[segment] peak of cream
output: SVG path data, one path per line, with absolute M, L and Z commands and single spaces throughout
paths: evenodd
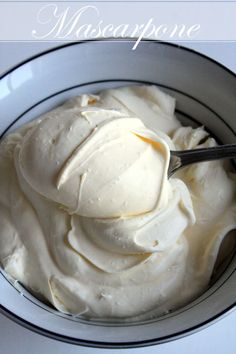
M 178 175 L 182 178 L 166 179 L 171 149 L 188 147 L 195 148 L 206 134 L 203 129 L 182 128 L 174 115 L 175 100 L 154 86 L 135 86 L 104 91 L 97 95 L 82 95 L 71 100 L 6 137 L 0 145 L 0 167 L 3 172 L 0 176 L 0 261 L 7 272 L 26 286 L 47 299 L 60 311 L 89 317 L 136 318 L 144 319 L 154 315 L 161 314 L 185 303 L 205 289 L 210 277 L 221 241 L 228 232 L 235 228 L 234 182 L 229 178 L 220 162 L 204 163 L 204 174 L 209 175 L 213 165 L 216 177 L 213 184 L 224 185 L 225 193 L 218 202 L 214 185 L 212 193 L 204 189 L 206 185 L 201 165 L 187 168 Z M 209 210 L 209 203 L 214 204 L 214 208 Z M 213 140 L 209 139 L 205 144 L 212 144 Z M 202 221 L 203 214 L 208 221 Z
M 41 195 L 60 204 L 71 214 L 76 214 L 82 216 L 104 218 L 130 216 L 146 213 L 157 207 L 161 208 L 165 205 L 168 193 L 167 169 L 169 162 L 169 147 L 163 139 L 146 128 L 140 119 L 132 117 L 128 117 L 118 111 L 95 108 L 76 110 L 63 110 L 59 115 L 46 117 L 25 136 L 18 152 L 19 168 L 23 177 L 31 187 Z

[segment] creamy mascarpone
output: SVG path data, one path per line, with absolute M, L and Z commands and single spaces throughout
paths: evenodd
M 146 318 L 166 312 L 186 303 L 202 292 L 208 285 L 222 240 L 236 225 L 235 183 L 228 175 L 221 161 L 196 164 L 184 169 L 168 181 L 167 172 L 171 149 L 186 149 L 199 147 L 216 146 L 215 140 L 209 137 L 203 128 L 182 127 L 174 115 L 175 103 L 174 99 L 153 86 L 135 86 L 104 91 L 97 95 L 84 95 L 75 98 L 7 136 L 0 144 L 0 260 L 6 272 L 36 293 L 48 300 L 60 311 L 89 317 L 116 318 Z

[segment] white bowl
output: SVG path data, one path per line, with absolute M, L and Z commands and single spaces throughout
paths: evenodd
M 136 50 L 132 51 L 133 42 L 129 40 L 103 40 L 69 44 L 46 52 L 26 61 L 5 74 L 0 81 L 0 132 L 1 136 L 20 125 L 53 108 L 72 96 L 87 92 L 94 92 L 107 88 L 140 83 L 155 84 L 177 98 L 177 114 L 184 123 L 194 125 L 205 125 L 210 132 L 224 143 L 235 143 L 236 121 L 236 76 L 226 68 L 214 61 L 191 50 L 168 43 L 149 41 L 143 41 Z M 20 285 L 14 286 L 2 269 L 0 275 L 0 309 L 4 314 L 26 327 L 56 339 L 87 346 L 119 348 L 143 346 L 160 343 L 178 338 L 204 327 L 235 308 L 236 290 L 236 257 L 233 253 L 227 267 L 221 275 L 208 290 L 197 299 L 183 308 L 155 320 L 129 324 L 89 321 L 62 314 L 39 301 Z

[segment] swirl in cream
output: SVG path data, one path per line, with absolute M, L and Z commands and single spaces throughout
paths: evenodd
M 195 148 L 207 134 L 203 129 L 182 128 L 174 116 L 174 99 L 152 86 L 141 86 L 104 91 L 99 96 L 83 95 L 48 113 L 5 138 L 0 147 L 0 165 L 3 172 L 0 179 L 0 259 L 6 271 L 26 286 L 50 301 L 59 310 L 77 315 L 82 314 L 91 317 L 149 317 L 150 313 L 160 314 L 181 305 L 204 290 L 210 278 L 220 244 L 225 235 L 235 227 L 235 216 L 234 183 L 227 175 L 221 162 L 197 164 L 182 171 L 177 178 L 166 179 L 171 148 Z M 208 186 L 214 173 L 214 183 L 223 184 L 225 191 L 216 199 L 215 186 Z M 202 145 L 211 146 L 216 143 L 210 138 Z M 214 209 L 208 204 L 214 203 Z

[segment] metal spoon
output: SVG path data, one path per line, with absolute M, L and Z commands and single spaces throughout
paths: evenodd
M 203 148 L 181 151 L 171 151 L 170 163 L 168 170 L 168 178 L 170 177 L 177 171 L 181 168 L 194 163 L 207 161 L 214 160 L 229 158 L 236 158 L 236 144 L 228 144 L 210 148 Z

